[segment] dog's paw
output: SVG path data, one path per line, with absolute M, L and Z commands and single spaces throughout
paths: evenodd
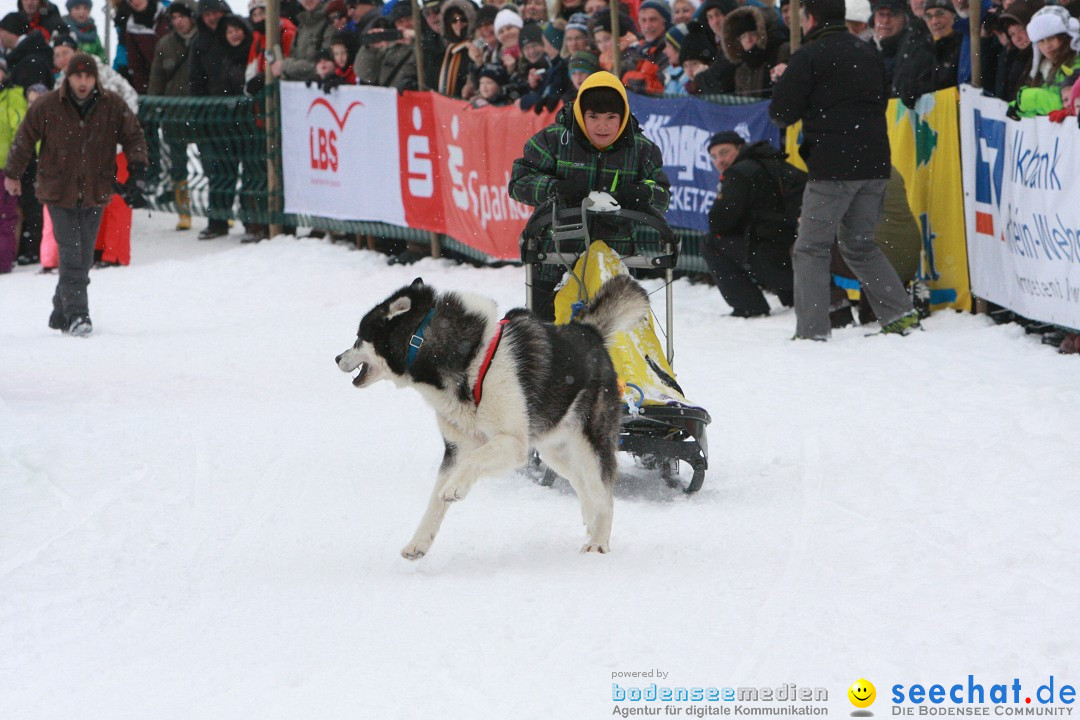
M 440 495 L 440 499 L 445 502 L 449 503 L 463 500 L 466 496 L 469 489 L 467 485 L 461 484 L 449 484 L 442 489 Z
M 594 552 L 604 554 L 610 552 L 609 544 L 605 543 L 593 542 L 590 541 L 583 546 L 581 550 L 582 553 L 587 553 Z
M 402 557 L 408 560 L 415 561 L 424 557 L 429 548 L 416 543 L 410 543 L 409 545 L 402 549 L 401 554 Z

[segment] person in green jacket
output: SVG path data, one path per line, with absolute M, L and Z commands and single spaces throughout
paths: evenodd
M 79 50 L 95 56 L 108 64 L 108 59 L 98 33 L 95 22 L 91 16 L 92 0 L 68 0 L 66 4 L 69 14 L 63 18 L 63 22 L 69 27 L 77 42 Z
M 1080 75 L 1080 22 L 1061 6 L 1047 6 L 1035 13 L 1027 27 L 1033 50 L 1033 60 L 1029 78 L 1024 87 L 1020 88 L 1016 98 L 1010 106 L 1009 115 L 1020 118 L 1047 115 L 1064 107 L 1063 91 L 1066 96 Z
M 514 161 L 508 192 L 513 199 L 536 208 L 552 200 L 562 207 L 578 207 L 591 191 L 607 191 L 623 208 L 646 211 L 650 209 L 661 215 L 667 210 L 670 196 L 668 179 L 662 168 L 663 162 L 659 148 L 644 136 L 630 110 L 624 86 L 612 73 L 601 71 L 589 76 L 581 85 L 576 101 L 562 108 L 552 123 L 526 142 L 522 157 Z M 534 311 L 549 320 L 554 318 L 553 298 L 563 270 L 557 266 L 540 266 L 533 285 Z M 591 237 L 616 242 L 629 238 L 631 230 L 627 221 L 596 218 Z
M 0 167 L 6 164 L 8 154 L 18 128 L 26 114 L 27 105 L 23 89 L 9 82 L 7 76 L 7 64 L 5 58 L 0 58 Z M 18 198 L 0 187 L 0 274 L 10 272 L 17 255 L 18 239 L 16 232 L 18 221 Z

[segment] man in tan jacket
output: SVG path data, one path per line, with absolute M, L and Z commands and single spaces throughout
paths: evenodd
M 13 142 L 4 171 L 5 190 L 14 195 L 20 194 L 20 179 L 36 147 L 40 143 L 36 188 L 37 197 L 49 210 L 60 254 L 59 277 L 48 327 L 82 338 L 92 333 L 87 297 L 88 275 L 94 259 L 94 247 L 103 209 L 113 195 L 116 175 L 116 145 L 121 144 L 127 157 L 130 179 L 119 191 L 133 208 L 146 205 L 139 188 L 147 165 L 147 146 L 136 116 L 119 96 L 100 87 L 96 60 L 86 53 L 77 53 L 68 63 L 67 76 L 60 88 L 41 97 L 32 105 Z

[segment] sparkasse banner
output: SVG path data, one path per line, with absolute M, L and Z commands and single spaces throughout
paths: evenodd
M 961 95 L 961 124 L 966 224 L 973 293 L 1032 319 L 1080 329 L 1080 135 L 1073 117 L 1058 125 L 1043 117 L 1015 121 L 1005 117 L 1007 103 L 981 95 L 979 90 L 964 86 Z

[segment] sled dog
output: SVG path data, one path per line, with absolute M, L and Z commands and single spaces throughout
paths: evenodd
M 353 374 L 352 385 L 361 389 L 387 378 L 400 387 L 415 387 L 435 412 L 446 450 L 427 509 L 411 541 L 402 549 L 401 556 L 414 561 L 428 553 L 450 504 L 465 497 L 479 477 L 502 474 L 526 464 L 532 447 L 546 464 L 568 480 L 578 496 L 588 539 L 581 552 L 609 552 L 621 401 L 615 368 L 605 347 L 618 332 L 629 330 L 646 318 L 650 308 L 645 291 L 627 274 L 609 279 L 571 324 L 546 324 L 526 308 L 513 309 L 500 319 L 493 300 L 469 294 L 437 291 L 419 279 L 398 290 L 363 317 L 354 344 L 335 359 L 340 371 Z

